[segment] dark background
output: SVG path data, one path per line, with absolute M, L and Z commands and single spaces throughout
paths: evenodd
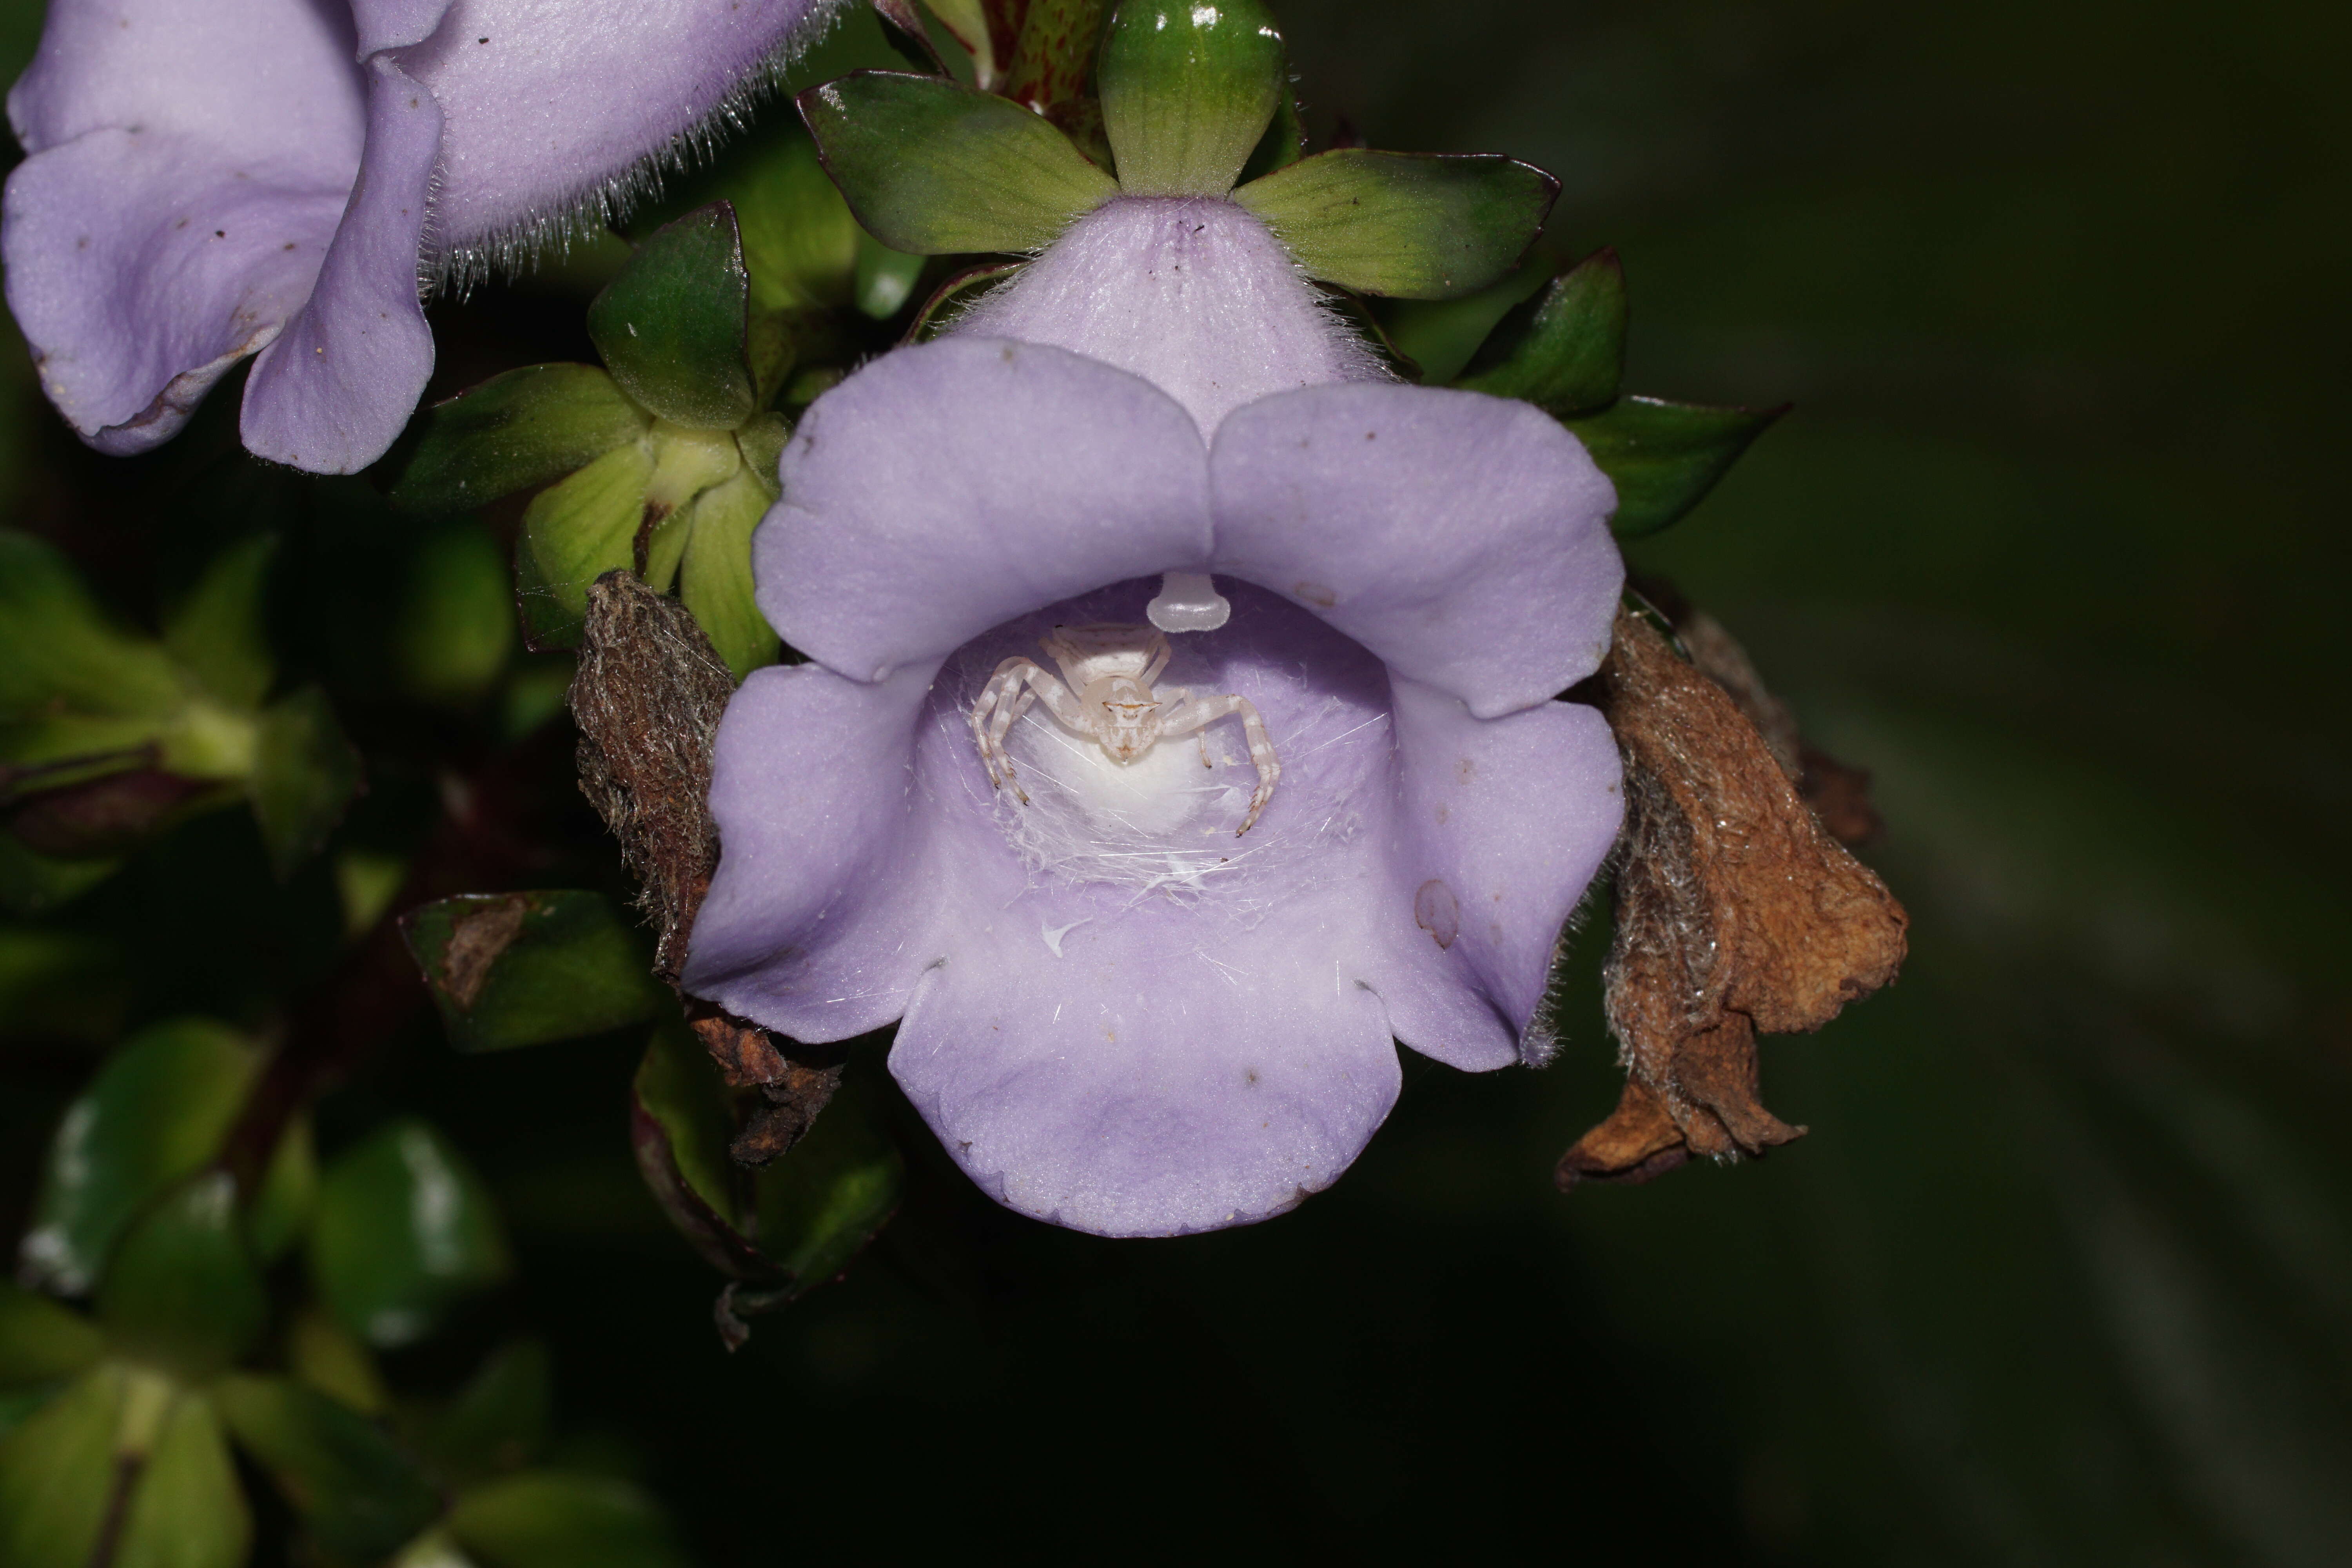
M 1393 1119 L 1336 1190 L 1262 1227 L 1182 1241 L 1113 1244 L 1019 1221 L 971 1194 L 906 1118 L 917 1175 L 906 1212 L 850 1274 L 723 1354 L 709 1325 L 714 1279 L 667 1230 L 630 1166 L 623 1120 L 635 1040 L 461 1059 L 420 1019 L 322 1113 L 329 1146 L 399 1108 L 434 1116 L 493 1181 L 522 1258 L 520 1286 L 483 1313 L 551 1341 L 572 1449 L 641 1474 L 713 1564 L 943 1552 L 998 1557 L 2320 1565 L 2352 1560 L 2352 1002 L 2346 981 L 2348 764 L 2337 669 L 2347 551 L 2340 435 L 2347 411 L 2346 13 L 2294 4 L 1596 4 L 1281 0 L 1311 126 L 1345 121 L 1384 147 L 1513 153 L 1561 177 L 1556 237 L 1622 249 L 1633 293 L 1630 387 L 1707 401 L 1799 404 L 1693 519 L 1632 552 L 1739 634 L 1820 745 L 1872 770 L 1888 833 L 1868 854 L 1915 916 L 1902 982 L 1814 1037 L 1766 1042 L 1765 1099 L 1811 1135 L 1764 1163 L 1559 1195 L 1550 1163 L 1616 1094 L 1594 991 L 1558 1066 L 1472 1079 L 1413 1059 Z M 284 616 L 379 763 L 351 835 L 395 840 L 429 804 L 435 732 L 411 733 L 368 664 L 416 543 L 358 487 L 223 479 L 226 403 L 159 458 L 107 465 L 61 431 L 15 346 L 0 355 L 0 516 L 64 542 L 131 616 L 258 511 L 282 521 L 319 589 Z M 0 1199 L 13 1222 L 55 1114 L 122 1024 L 196 1009 L 250 1023 L 333 954 L 335 895 L 322 867 L 277 890 L 232 813 L 152 849 L 73 917 L 92 976 L 72 1006 L 13 1020 L 0 1123 Z M 559 273 L 441 310 L 447 381 L 581 353 L 578 291 Z M 5 9 L 7 74 L 29 54 L 38 5 Z M 580 880 L 611 875 L 592 825 L 577 819 Z M 207 461 L 212 486 L 176 516 L 173 477 Z

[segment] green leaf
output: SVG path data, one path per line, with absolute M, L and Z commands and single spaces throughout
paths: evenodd
M 160 645 L 126 633 L 108 621 L 59 551 L 26 534 L 0 529 L 0 754 L 25 761 L 10 732 L 16 724 L 50 710 L 121 719 L 156 719 L 169 713 L 185 699 L 184 679 Z
M 40 854 L 22 843 L 13 833 L 0 832 L 0 906 L 17 913 L 37 913 L 65 904 L 110 877 L 121 862 L 112 858 L 66 858 Z
M 605 571 L 634 568 L 635 539 L 646 520 L 647 492 L 656 469 L 653 442 L 641 439 L 615 448 L 534 498 L 526 512 L 517 562 L 518 592 L 528 638 L 533 649 L 568 647 L 576 643 L 583 619 L 587 589 Z
M 626 268 L 590 305 L 587 328 L 614 378 L 631 398 L 662 418 L 693 428 L 732 429 L 758 407 L 747 345 L 749 282 L 733 206 L 721 200 L 660 228 L 639 247 Z
M 1123 192 L 1136 195 L 1221 196 L 1230 190 L 1276 112 L 1285 87 L 1285 46 L 1271 14 L 1255 0 L 1221 0 L 1207 5 L 1190 0 L 1124 0 L 1106 31 L 1097 71 L 1103 119 Z
M 690 535 L 683 563 L 680 596 L 740 681 L 753 668 L 776 661 L 780 640 L 754 603 L 751 560 L 751 537 L 774 500 L 773 490 L 747 468 L 727 481 L 704 492 L 694 503 Z
M 299 1240 L 309 1224 L 315 1206 L 319 1176 L 311 1125 L 308 1113 L 295 1115 L 281 1134 L 246 1217 L 247 1241 L 256 1258 L 264 1265 L 276 1262 Z
M 1681 404 L 1629 395 L 1597 412 L 1563 420 L 1617 487 L 1618 505 L 1611 524 L 1618 537 L 1640 537 L 1664 530 L 1695 507 L 1762 431 L 1787 411 L 1787 405 L 1763 410 Z
M 722 188 L 735 205 L 752 306 L 765 311 L 835 309 L 851 303 L 863 237 L 845 200 L 825 173 L 814 143 L 796 131 L 767 146 Z
M 26 1282 L 72 1296 L 86 1293 L 94 1284 L 113 1245 L 139 1211 L 211 1162 L 238 1113 L 262 1058 L 257 1047 L 220 1026 L 191 1020 L 153 1026 L 118 1051 L 67 1110 L 47 1156 L 40 1193 L 20 1253 Z
M 247 1253 L 236 1209 L 235 1180 L 226 1171 L 203 1173 L 148 1212 L 122 1238 L 98 1291 L 99 1315 L 110 1342 L 124 1352 L 189 1379 L 200 1379 L 233 1363 L 250 1346 L 264 1324 L 268 1307 L 258 1272 Z
M 48 1383 L 81 1373 L 96 1361 L 102 1349 L 102 1338 L 95 1326 L 80 1314 L 47 1298 L 0 1281 L 0 1387 Z
M 934 77 L 861 70 L 802 94 L 797 102 L 829 171 L 864 227 L 887 247 L 916 254 L 1029 251 L 1049 244 L 1071 220 L 1118 194 L 1118 184 L 1085 157 L 1053 124 L 1006 99 Z
M 286 1370 L 304 1385 L 327 1395 L 362 1415 L 381 1415 L 391 1408 L 391 1399 L 372 1351 L 328 1313 L 308 1307 L 296 1314 L 284 1337 L 283 1350 Z
M 403 690 L 420 700 L 462 708 L 473 706 L 496 684 L 514 649 L 516 636 L 507 564 L 496 541 L 485 528 L 471 521 L 457 521 L 425 530 L 409 563 L 408 577 L 392 638 Z
M 886 321 L 898 313 L 912 292 L 929 258 L 922 255 L 892 249 L 860 230 L 854 279 L 854 304 L 862 314 L 877 321 Z
M 777 1266 L 762 1256 L 739 1228 L 738 1190 L 749 1196 L 750 1180 L 726 1155 L 734 1127 L 726 1090 L 699 1042 L 681 1021 L 667 1020 L 653 1032 L 633 1083 L 631 1133 L 641 1173 L 675 1226 L 704 1259 L 733 1279 L 774 1284 L 782 1278 Z
M 216 1413 L 206 1399 L 187 1394 L 175 1400 L 136 1478 L 110 1568 L 242 1568 L 251 1543 L 252 1525 Z
M 439 1511 L 441 1500 L 419 1469 L 376 1424 L 321 1394 L 285 1378 L 232 1374 L 214 1384 L 213 1396 L 233 1436 L 262 1467 L 329 1555 L 350 1563 L 374 1563 L 394 1552 L 432 1521 Z
M 115 1441 L 128 1373 L 121 1365 L 107 1363 L 93 1369 L 0 1440 L 0 1561 L 14 1568 L 87 1568 L 113 1491 L 116 1479 Z
M 455 1047 L 470 1052 L 505 1049 L 572 1038 L 645 1022 L 669 1004 L 669 993 L 651 973 L 651 952 L 641 927 L 603 893 L 562 889 L 497 895 L 464 895 L 422 906 L 401 917 L 404 935 L 427 981 Z
M 1483 288 L 1509 271 L 1538 234 L 1559 187 L 1551 176 L 1528 164 L 1494 155 L 1444 156 L 1337 149 L 1298 162 L 1236 190 L 1234 199 L 1265 221 L 1311 276 L 1367 294 L 1414 299 L 1451 299 Z
M 791 1152 L 761 1170 L 756 1187 L 760 1247 L 798 1282 L 795 1295 L 834 1279 L 883 1226 L 898 1206 L 904 1182 L 904 1163 L 895 1144 L 880 1129 L 874 1108 L 860 1083 L 848 1082 Z
M 687 1561 L 659 1508 L 638 1489 L 618 1479 L 538 1469 L 472 1489 L 460 1497 L 446 1522 L 450 1534 L 487 1568 L 684 1568 Z
M 551 482 L 644 434 L 650 418 L 602 368 L 576 363 L 550 363 L 509 371 L 425 411 L 417 421 L 422 437 L 405 457 L 388 495 L 394 505 L 411 511 L 459 511 L 479 507 L 508 494 Z
M 1481 347 L 1455 384 L 1465 389 L 1530 401 L 1561 416 L 1601 407 L 1618 397 L 1626 329 L 1626 292 L 1621 264 L 1613 248 L 1603 248 L 1555 279 L 1539 294 L 1507 315 Z
M 312 684 L 283 699 L 263 712 L 248 795 L 272 867 L 280 880 L 286 879 L 301 862 L 322 846 L 361 786 L 361 760 L 340 727 L 324 690 Z
M 263 596 L 278 542 L 275 536 L 262 533 L 232 545 L 211 563 L 189 595 L 163 623 L 163 639 L 167 650 L 214 698 L 234 709 L 257 708 L 274 679 L 275 666 L 265 637 Z
M 467 1387 L 431 1421 L 420 1444 L 425 1456 L 446 1479 L 463 1484 L 518 1468 L 530 1460 L 545 1441 L 552 1399 L 550 1363 L 544 1347 L 533 1341 L 518 1341 L 491 1354 Z
M 411 1119 L 392 1123 L 333 1162 L 323 1174 L 310 1249 L 311 1269 L 326 1305 L 347 1328 L 378 1348 L 402 1347 L 425 1336 L 457 1300 L 503 1281 L 510 1268 L 507 1245 L 488 1192 L 465 1159 L 431 1127 Z

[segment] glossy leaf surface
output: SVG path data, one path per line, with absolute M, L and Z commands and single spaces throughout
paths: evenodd
M 331 1163 L 322 1178 L 310 1251 L 313 1276 L 330 1310 L 350 1330 L 378 1348 L 397 1348 L 421 1339 L 458 1300 L 500 1282 L 509 1271 L 509 1249 L 488 1193 L 468 1163 L 439 1133 L 421 1121 L 404 1121 L 387 1126 Z
M 361 759 L 345 736 L 323 689 L 310 685 L 273 704 L 262 716 L 248 795 L 272 867 L 282 880 L 320 847 L 341 818 L 361 783 Z
M 1368 294 L 1413 299 L 1451 299 L 1487 286 L 1511 269 L 1540 230 L 1559 187 L 1551 176 L 1525 163 L 1496 156 L 1439 156 L 1341 148 L 1302 160 L 1236 190 L 1234 199 L 1265 221 L 1312 277 Z
M 203 1378 L 235 1362 L 254 1341 L 266 1321 L 267 1304 L 260 1276 L 247 1252 L 236 1204 L 235 1181 L 226 1171 L 202 1173 L 150 1210 L 125 1235 L 108 1268 L 98 1294 L 99 1315 L 111 1342 L 126 1352 L 191 1380 Z
M 50 1145 L 33 1221 L 21 1247 L 22 1270 L 27 1280 L 67 1294 L 81 1294 L 94 1286 L 110 1248 L 139 1211 L 211 1160 L 244 1102 L 262 1055 L 244 1038 L 215 1024 L 190 1020 L 152 1026 L 116 1053 L 68 1109 Z
M 1598 408 L 1617 397 L 1622 367 L 1627 313 L 1623 274 L 1614 249 L 1602 249 L 1568 271 L 1504 319 L 1454 384 L 1468 390 L 1528 400 L 1562 416 Z
M 1104 129 L 1115 154 L 1120 187 L 1129 195 L 1219 196 L 1230 189 L 1276 112 L 1284 92 L 1285 46 L 1270 12 L 1254 0 L 1127 0 L 1116 11 L 1106 32 L 1097 70 Z
M 452 1538 L 489 1568 L 683 1568 L 687 1562 L 663 1514 L 648 1497 L 626 1481 L 540 1469 L 477 1487 L 459 1499 L 446 1525 Z
M 1680 519 L 1700 501 L 1761 432 L 1786 411 L 1785 407 L 1760 410 L 1680 404 L 1652 398 L 1627 395 L 1601 411 L 1564 420 L 1618 489 L 1618 504 L 1611 527 L 1621 537 L 1637 537 L 1656 532 Z
M 287 1378 L 232 1374 L 215 1384 L 214 1396 L 223 1419 L 238 1444 L 269 1474 L 277 1488 L 330 1557 L 356 1564 L 378 1563 L 415 1535 L 440 1511 L 440 1498 L 415 1466 L 375 1423 Z
M 604 370 L 583 363 L 548 363 L 509 371 L 428 409 L 420 416 L 421 437 L 402 465 L 389 495 L 395 507 L 416 511 L 462 511 L 568 475 L 645 431 L 650 419 Z
M 1072 219 L 1117 194 L 1117 183 L 1089 161 L 1051 122 L 1007 100 L 933 77 L 865 70 L 803 93 L 798 102 L 829 171 L 864 227 L 887 247 L 914 254 L 1027 251 L 1048 245 Z
M 651 973 L 651 954 L 636 921 L 601 892 L 549 890 L 499 895 L 466 895 L 421 907 L 402 917 L 403 932 L 432 991 L 453 1045 L 464 1051 L 499 1050 L 572 1038 L 647 1021 L 670 997 Z
M 732 205 L 719 201 L 661 227 L 640 247 L 625 268 L 591 304 L 587 327 L 614 381 L 632 399 L 661 418 L 694 428 L 730 429 L 753 413 L 757 405 L 747 347 L 749 281 Z

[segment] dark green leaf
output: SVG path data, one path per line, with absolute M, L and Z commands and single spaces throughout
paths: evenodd
M 331 1315 L 310 1307 L 297 1312 L 284 1337 L 283 1352 L 286 1370 L 304 1385 L 328 1395 L 362 1415 L 381 1415 L 391 1408 L 391 1400 L 373 1351 Z
M 1368 294 L 1415 299 L 1452 299 L 1485 287 L 1512 268 L 1539 232 L 1559 187 L 1550 175 L 1525 163 L 1496 156 L 1443 156 L 1339 149 L 1307 158 L 1238 189 L 1234 199 L 1265 221 L 1311 276 Z
M 1619 537 L 1638 537 L 1662 531 L 1693 509 L 1761 432 L 1786 411 L 1786 406 L 1761 410 L 1681 404 L 1629 395 L 1601 410 L 1564 420 L 1618 488 L 1618 506 L 1611 525 Z
M 725 1089 L 698 1041 L 681 1023 L 667 1022 L 654 1031 L 633 1084 L 632 1133 L 641 1173 L 676 1227 L 708 1262 L 734 1279 L 774 1285 L 782 1280 L 778 1267 L 760 1254 L 738 1226 L 739 1184 L 748 1196 L 749 1180 L 726 1156 L 734 1128 Z
M 108 1568 L 242 1568 L 251 1543 L 251 1521 L 215 1411 L 206 1399 L 188 1394 L 174 1400 L 135 1479 L 121 1529 Z
M 757 410 L 747 342 L 749 281 L 733 206 L 722 201 L 697 210 L 656 231 L 641 245 L 625 270 L 591 303 L 587 328 L 614 378 L 631 398 L 660 417 L 692 428 L 731 429 Z
M 773 490 L 747 468 L 724 483 L 709 489 L 693 503 L 692 530 L 683 562 L 679 595 L 740 681 L 751 670 L 777 659 L 780 640 L 753 601 L 750 539 L 773 501 Z
M 467 1490 L 452 1510 L 446 1528 L 466 1551 L 488 1568 L 683 1568 L 687 1561 L 658 1507 L 634 1486 L 617 1479 L 541 1470 L 523 1473 Z
M 473 705 L 496 683 L 514 648 L 516 638 L 507 564 L 495 539 L 485 528 L 471 521 L 454 521 L 424 532 L 414 555 L 394 636 L 394 650 L 404 690 L 421 700 L 465 708 Z
M 107 1363 L 96 1367 L 0 1440 L 0 1561 L 14 1568 L 87 1568 L 116 1482 L 115 1443 L 128 1373 L 120 1364 Z
M 1230 189 L 1270 123 L 1286 91 L 1284 43 L 1270 13 L 1255 0 L 1222 0 L 1212 5 L 1191 0 L 1124 0 L 1106 31 L 1097 72 L 1104 128 L 1115 156 L 1120 187 L 1130 195 L 1222 196 Z
M 639 925 L 602 893 L 558 889 L 499 895 L 464 895 L 421 907 L 402 917 L 402 930 L 437 1003 L 453 1045 L 465 1051 L 498 1050 L 573 1038 L 646 1021 L 669 1002 L 669 993 L 651 975 L 651 952 Z
M 1622 268 L 1614 248 L 1603 248 L 1554 280 L 1538 296 L 1510 313 L 1481 347 L 1456 385 L 1495 395 L 1523 398 L 1562 416 L 1598 408 L 1616 399 L 1622 372 L 1626 325 L 1626 294 Z
M 517 558 L 517 588 L 527 634 L 533 648 L 569 647 L 576 642 L 583 617 L 588 586 L 605 571 L 634 568 L 635 538 L 646 521 L 647 494 L 656 468 L 653 442 L 642 439 L 616 447 L 534 498 L 527 510 Z
M 933 77 L 862 70 L 800 95 L 799 106 L 831 174 L 864 227 L 888 247 L 917 254 L 1034 250 L 1051 242 L 1071 220 L 1118 193 L 1116 182 L 1085 157 L 1053 124 L 1006 99 Z
M 79 1373 L 96 1361 L 103 1347 L 97 1327 L 79 1313 L 45 1297 L 0 1281 L 0 1388 L 47 1383 Z
M 184 679 L 160 645 L 125 633 L 107 620 L 59 551 L 27 535 L 0 529 L 0 753 L 17 761 L 27 759 L 12 732 L 16 724 L 56 708 L 93 716 L 152 720 L 171 712 L 186 696 Z
M 212 1160 L 240 1109 L 261 1058 L 259 1051 L 239 1037 L 215 1025 L 192 1020 L 152 1026 L 117 1052 L 68 1109 L 49 1150 L 32 1225 L 21 1246 L 24 1279 L 65 1294 L 83 1294 L 94 1284 L 113 1245 L 137 1212 Z
M 904 1177 L 903 1161 L 896 1146 L 882 1131 L 870 1100 L 859 1083 L 850 1080 L 792 1152 L 761 1170 L 756 1185 L 760 1249 L 786 1269 L 803 1291 L 834 1279 L 884 1226 L 898 1205 Z
M 317 1196 L 318 1173 L 311 1126 L 308 1114 L 294 1117 L 282 1133 L 246 1217 L 247 1241 L 256 1258 L 265 1265 L 276 1262 L 298 1241 L 310 1221 Z
M 274 869 L 282 880 L 320 847 L 341 819 L 361 784 L 361 761 L 340 727 L 323 689 L 310 685 L 275 703 L 263 713 L 248 793 L 256 819 Z
M 163 637 L 168 652 L 216 700 L 235 709 L 257 708 L 271 684 L 275 668 L 265 636 L 263 595 L 277 545 L 275 535 L 256 535 L 228 548 L 212 562 L 189 595 L 165 621 Z
M 473 1379 L 431 1422 L 420 1444 L 425 1456 L 446 1479 L 462 1484 L 516 1468 L 531 1459 L 545 1440 L 551 1402 L 550 1366 L 546 1350 L 536 1342 L 521 1341 L 507 1345 L 490 1356 Z
M 125 1235 L 105 1273 L 98 1293 L 99 1315 L 111 1343 L 127 1353 L 189 1379 L 200 1379 L 233 1363 L 252 1343 L 265 1322 L 267 1305 L 260 1277 L 247 1249 L 236 1209 L 235 1181 L 226 1172 L 214 1171 L 199 1176 L 146 1213 Z
M 551 482 L 645 433 L 651 420 L 601 368 L 577 363 L 550 363 L 512 370 L 426 410 L 420 416 L 421 438 L 406 457 L 388 494 L 394 506 L 415 511 L 468 510 L 511 493 Z
M 378 1348 L 394 1348 L 414 1342 L 430 1331 L 446 1310 L 464 1297 L 499 1283 L 509 1271 L 508 1247 L 488 1194 L 468 1163 L 432 1127 L 405 1120 L 384 1128 L 332 1163 L 323 1174 L 310 1241 L 310 1268 L 327 1306 L 344 1325 Z
M 0 906 L 18 913 L 37 913 L 68 902 L 109 877 L 120 863 L 112 858 L 67 858 L 40 854 L 27 847 L 12 833 L 0 832 Z
M 231 1374 L 215 1384 L 213 1395 L 234 1438 L 260 1464 L 330 1556 L 354 1564 L 377 1563 L 405 1543 L 438 1514 L 441 1500 L 418 1468 L 376 1424 L 325 1396 L 284 1378 Z

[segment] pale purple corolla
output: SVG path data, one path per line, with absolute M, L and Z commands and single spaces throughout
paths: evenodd
M 1394 383 L 1332 321 L 1257 220 L 1222 200 L 1120 198 L 1091 214 L 945 339 L 884 355 L 814 404 L 782 458 L 782 497 L 753 541 L 759 605 L 806 663 L 754 672 L 720 726 L 712 796 L 722 859 L 694 932 L 685 984 L 738 1014 L 809 1042 L 838 1041 L 898 1021 L 889 1068 L 951 1156 L 987 1192 L 1021 1213 L 1105 1236 L 1175 1235 L 1265 1218 L 1334 1182 L 1382 1122 L 1402 1082 L 1396 1043 L 1471 1071 L 1542 1058 L 1550 1045 L 1537 1019 L 1559 935 L 1620 826 L 1619 759 L 1598 712 L 1555 698 L 1603 658 L 1623 569 L 1606 527 L 1614 491 L 1574 437 L 1529 405 Z M 1235 722 L 1162 742 L 1127 764 L 1032 707 L 1006 737 L 1023 794 L 992 788 L 968 718 L 992 672 L 1059 625 L 1142 624 L 1164 574 L 1208 574 L 1231 611 L 1216 629 L 1174 634 L 1167 683 L 1248 700 L 1281 756 L 1280 782 L 1258 823 L 1238 837 L 1256 779 Z
M 419 283 L 519 253 L 613 203 L 711 123 L 838 3 L 835 0 L 51 0 L 39 53 L 7 100 L 12 126 L 30 156 L 8 178 L 1 235 L 8 302 L 37 360 L 45 391 L 82 437 L 110 454 L 136 453 L 168 438 L 236 361 L 257 353 L 241 411 L 245 443 L 259 455 L 312 471 L 354 471 L 378 458 L 406 423 L 434 364 Z

